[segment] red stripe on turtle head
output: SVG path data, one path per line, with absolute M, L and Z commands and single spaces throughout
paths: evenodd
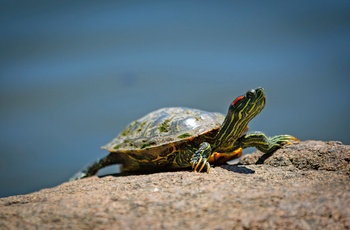
M 244 95 L 238 97 L 230 104 L 233 106 L 239 102 L 239 101 L 245 97 Z

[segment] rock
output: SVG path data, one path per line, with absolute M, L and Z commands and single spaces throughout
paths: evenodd
M 315 169 L 316 170 L 339 171 L 346 174 L 350 175 L 350 149 L 348 145 L 344 145 L 340 142 L 334 141 L 325 142 L 319 141 L 306 141 L 302 143 L 295 145 L 289 145 L 282 149 L 276 152 L 269 158 L 263 163 L 277 167 L 280 166 L 287 166 L 292 165 L 297 168 L 303 170 Z M 241 158 L 240 163 L 246 165 L 253 164 L 264 154 L 258 151 L 254 154 L 250 154 L 245 156 Z
M 259 152 L 243 157 L 240 165 L 225 165 L 213 168 L 210 173 L 193 173 L 189 171 L 171 172 L 132 176 L 110 176 L 102 178 L 95 177 L 64 183 L 56 187 L 42 190 L 31 194 L 8 197 L 0 199 L 0 229 L 104 229 L 350 229 L 350 147 L 336 142 L 306 141 L 297 145 L 287 146 L 279 150 L 262 164 L 258 165 L 254 164 L 261 155 Z

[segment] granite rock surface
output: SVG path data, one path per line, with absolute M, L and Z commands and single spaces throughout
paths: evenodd
M 158 173 L 145 175 L 94 177 L 66 183 L 26 195 L 13 196 L 0 199 L 0 229 L 350 229 L 350 146 L 337 142 L 305 141 L 295 145 L 289 145 L 279 150 L 262 164 L 254 164 L 262 154 L 258 152 L 242 157 L 239 164 L 218 166 L 211 169 L 210 174 L 185 171 Z

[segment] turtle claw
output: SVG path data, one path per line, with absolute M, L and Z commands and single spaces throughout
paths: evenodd
M 210 169 L 210 165 L 206 158 L 203 158 L 201 155 L 197 162 L 193 161 L 191 161 L 192 168 L 194 172 L 200 172 L 202 171 L 205 166 L 206 168 L 206 172 L 209 173 Z
M 289 142 L 288 140 L 286 144 L 296 144 L 300 142 L 301 141 L 297 138 L 293 136 L 290 136 Z
M 272 137 L 270 141 L 272 144 L 273 145 L 279 145 L 277 146 L 282 147 L 284 145 L 291 145 L 299 143 L 300 141 L 299 139 L 293 136 L 289 135 L 277 135 L 279 136 Z
M 193 171 L 196 172 L 201 172 L 206 166 L 206 172 L 208 172 L 209 174 L 210 168 L 210 163 L 209 165 L 208 159 L 211 153 L 211 148 L 209 144 L 205 142 L 203 142 L 200 146 L 200 147 L 195 153 L 192 158 L 190 163 L 191 163 Z

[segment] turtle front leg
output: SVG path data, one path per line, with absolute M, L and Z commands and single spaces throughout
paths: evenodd
M 206 172 L 209 172 L 210 170 L 210 165 L 208 161 L 209 158 L 211 154 L 212 153 L 210 144 L 206 142 L 202 142 L 204 143 L 201 143 L 199 148 L 195 153 L 192 158 L 190 164 L 191 162 L 192 167 L 195 172 L 200 172 L 202 171 L 205 166 L 206 168 Z
M 269 157 L 278 149 L 287 144 L 291 144 L 298 143 L 300 140 L 293 136 L 289 135 L 279 135 L 271 137 L 266 136 L 264 133 L 258 132 L 254 132 L 252 133 L 246 134 L 241 137 L 237 140 L 236 145 L 241 148 L 254 147 L 256 148 L 265 154 L 258 159 L 257 164 L 262 164 Z

